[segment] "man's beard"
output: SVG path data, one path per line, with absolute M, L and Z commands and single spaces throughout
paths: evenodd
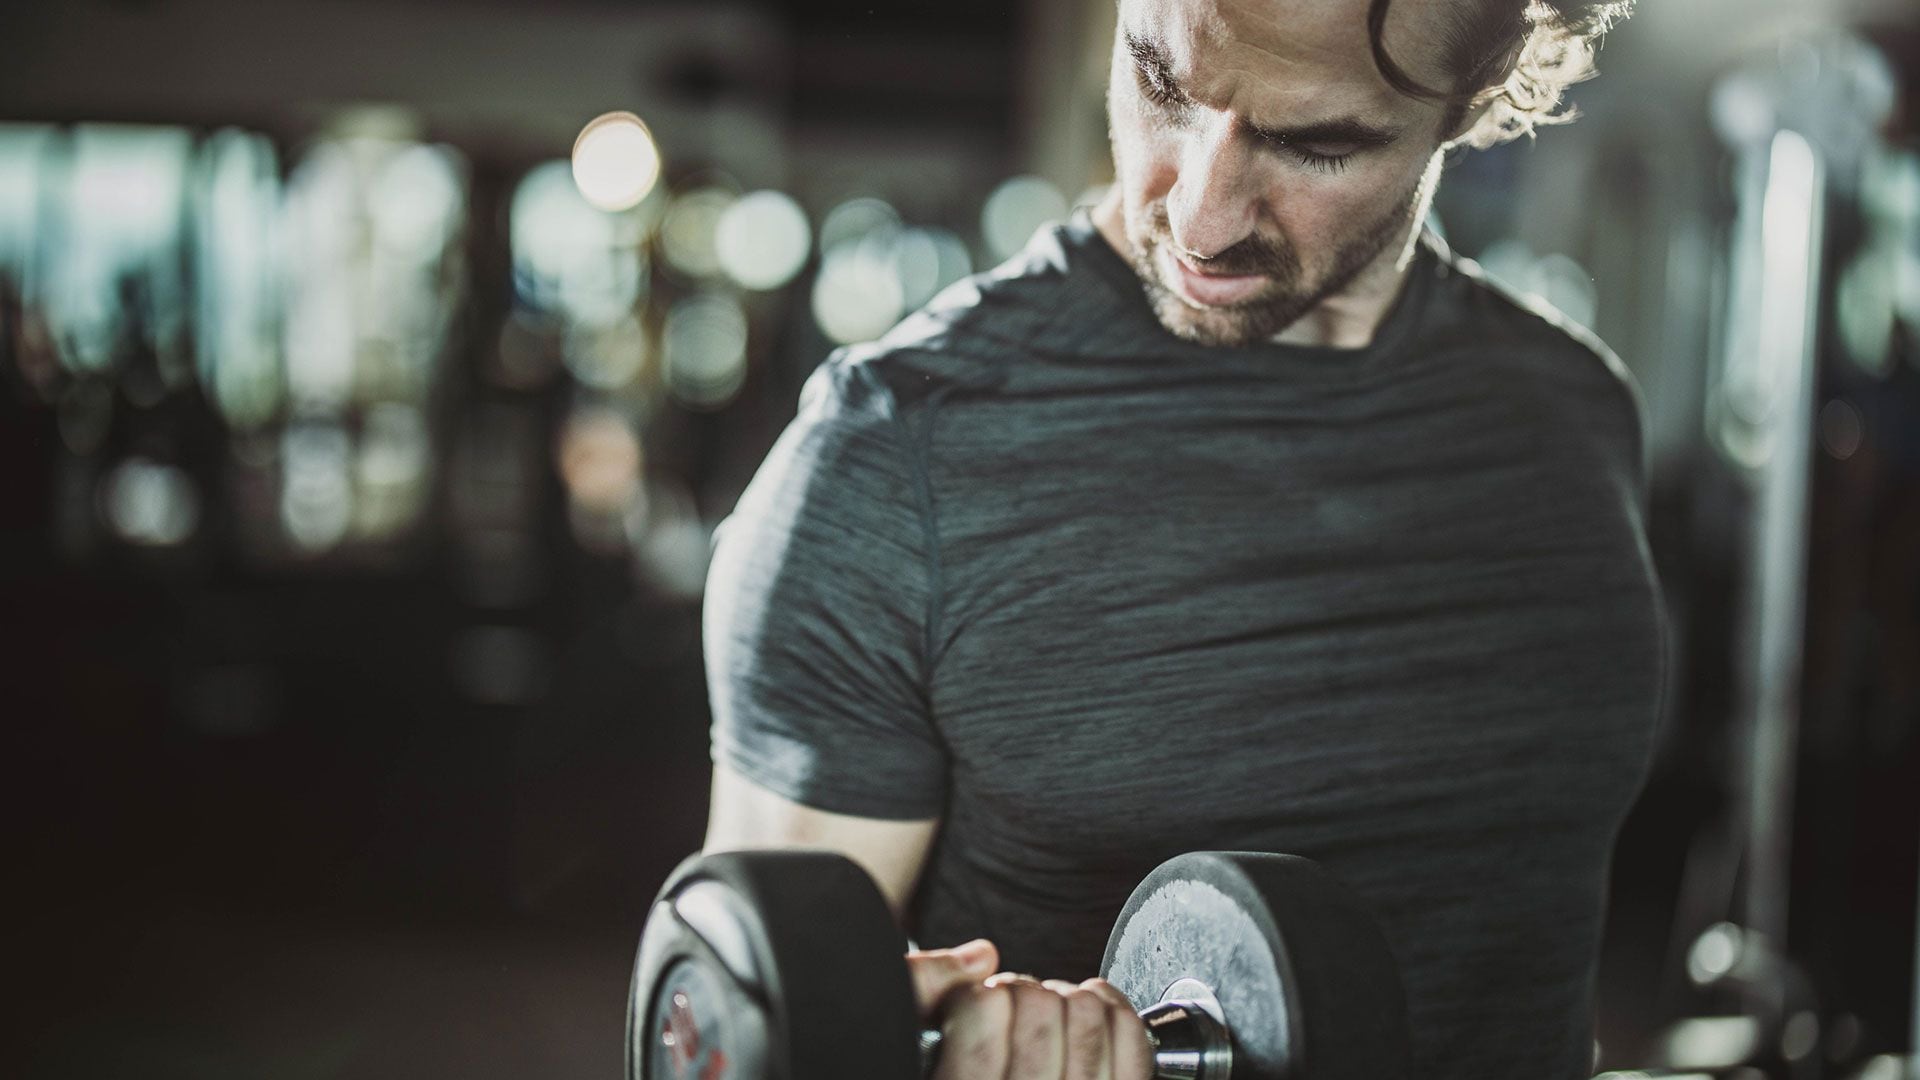
M 1174 335 L 1209 346 L 1242 346 L 1270 340 L 1333 295 L 1343 290 L 1391 244 L 1404 241 L 1416 205 L 1421 201 L 1417 191 L 1394 203 L 1394 210 L 1337 249 L 1330 272 L 1318 281 L 1309 282 L 1296 252 L 1284 242 L 1256 234 L 1206 260 L 1205 269 L 1211 274 L 1262 274 L 1270 280 L 1264 292 L 1248 301 L 1214 307 L 1194 307 L 1174 292 L 1162 279 L 1158 250 L 1164 248 L 1170 257 L 1179 250 L 1173 239 L 1164 198 L 1148 205 L 1140 231 L 1130 221 L 1127 230 L 1132 263 L 1158 320 Z

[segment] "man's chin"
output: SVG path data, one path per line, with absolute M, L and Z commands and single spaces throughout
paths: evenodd
M 1207 346 L 1240 347 L 1269 341 L 1305 313 L 1297 299 L 1289 297 L 1268 297 L 1246 304 L 1212 307 L 1197 306 L 1182 299 L 1163 282 L 1155 280 L 1147 291 L 1156 318 L 1168 332 L 1183 339 Z
M 1302 316 L 1314 303 L 1278 281 L 1263 296 L 1233 304 L 1201 305 L 1184 298 L 1164 276 L 1164 269 L 1154 254 L 1157 244 L 1134 242 L 1134 265 L 1156 318 L 1167 331 L 1177 337 L 1203 345 L 1223 347 L 1240 347 L 1270 340 Z

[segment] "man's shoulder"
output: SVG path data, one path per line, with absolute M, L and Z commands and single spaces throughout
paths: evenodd
M 1487 376 L 1509 382 L 1543 412 L 1572 426 L 1604 433 L 1605 440 L 1621 447 L 1626 459 L 1644 470 L 1645 399 L 1630 369 L 1596 333 L 1537 295 L 1518 289 L 1487 273 L 1475 260 L 1452 253 L 1436 238 L 1429 242 L 1439 256 L 1446 310 L 1432 339 L 1437 346 L 1462 358 L 1472 357 Z
M 1598 334 L 1536 294 L 1519 289 L 1487 273 L 1477 261 L 1450 251 L 1443 242 L 1431 237 L 1429 244 L 1437 256 L 1449 312 L 1431 341 L 1498 357 L 1502 364 L 1579 395 L 1613 396 L 1637 414 L 1643 409 L 1640 390 L 1629 368 Z
M 838 349 L 830 362 L 860 369 L 865 377 L 897 393 L 906 407 L 934 392 L 952 389 L 989 389 L 1002 383 L 1018 360 L 1074 352 L 1099 320 L 1098 311 L 1114 302 L 1096 269 L 1087 265 L 1087 254 L 1061 224 L 1040 229 L 1026 247 L 996 266 L 954 281 L 878 339 Z

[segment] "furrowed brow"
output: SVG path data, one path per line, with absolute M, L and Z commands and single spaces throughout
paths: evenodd
M 1365 147 L 1383 146 L 1394 142 L 1405 129 L 1399 126 L 1375 124 L 1356 117 L 1342 117 L 1334 119 L 1284 127 L 1264 127 L 1249 124 L 1249 130 L 1258 138 L 1277 145 L 1296 145 L 1304 143 L 1355 144 Z M 1127 31 L 1124 35 L 1125 45 L 1134 62 L 1161 89 L 1180 98 L 1190 97 L 1174 78 L 1170 58 L 1158 43 Z
M 1124 36 L 1126 46 L 1135 63 L 1163 89 L 1185 98 L 1185 92 L 1179 86 L 1173 75 L 1171 62 L 1165 51 L 1155 42 L 1138 36 L 1129 31 Z

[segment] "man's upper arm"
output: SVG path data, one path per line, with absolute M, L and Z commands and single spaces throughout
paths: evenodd
M 892 395 L 868 361 L 847 359 L 843 352 L 820 367 L 807 381 L 795 419 L 782 434 L 717 532 L 703 607 L 703 651 L 711 706 L 716 808 L 727 813 L 760 807 L 741 835 L 728 816 L 728 834 L 749 836 L 754 843 L 795 842 L 791 829 L 851 828 L 862 849 L 920 835 L 943 812 L 948 771 L 946 748 L 931 713 L 928 673 L 929 609 L 937 602 L 929 502 Z
M 901 916 L 926 859 L 939 820 L 888 820 L 833 813 L 799 804 L 758 785 L 723 764 L 715 764 L 704 852 L 752 848 L 801 847 L 827 848 L 846 855 L 865 868 L 881 888 L 897 918 Z

